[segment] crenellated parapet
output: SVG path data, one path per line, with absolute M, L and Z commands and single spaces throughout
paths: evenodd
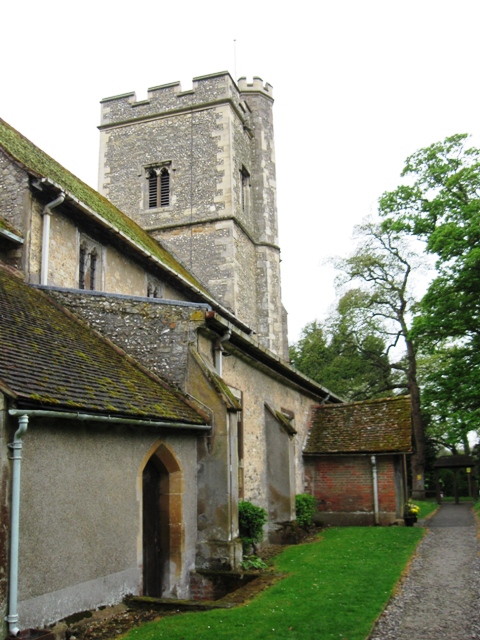
M 264 83 L 262 79 L 257 76 L 253 76 L 253 83 L 248 83 L 246 77 L 239 78 L 237 85 L 240 93 L 259 93 L 265 95 L 273 100 L 273 87 L 268 83 Z
M 154 117 L 164 113 L 175 112 L 197 108 L 210 104 L 220 103 L 224 101 L 230 101 L 235 104 L 241 113 L 245 113 L 245 108 L 242 103 L 247 94 L 257 93 L 272 99 L 272 87 L 268 83 L 264 84 L 261 78 L 254 77 L 252 83 L 247 83 L 246 78 L 240 78 L 238 86 L 227 71 L 193 78 L 192 90 L 183 91 L 180 81 L 148 88 L 148 99 L 137 101 L 135 92 L 128 93 L 106 98 L 101 101 L 101 127 L 118 124 L 125 121 Z

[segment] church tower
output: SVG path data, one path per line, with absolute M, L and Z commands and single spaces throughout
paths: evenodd
M 256 77 L 250 85 L 243 77 L 236 84 L 227 72 L 194 78 L 192 90 L 182 92 L 180 82 L 149 88 L 147 100 L 137 101 L 134 92 L 102 100 L 99 191 L 152 235 L 167 246 L 200 281 L 204 282 L 217 298 L 255 331 L 261 344 L 284 359 L 288 358 L 286 316 L 281 299 L 272 107 L 272 87 Z

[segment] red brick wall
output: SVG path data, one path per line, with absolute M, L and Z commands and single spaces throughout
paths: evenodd
M 365 512 L 372 513 L 374 508 L 372 465 L 370 456 L 346 456 L 342 457 L 327 457 L 309 458 L 306 462 L 306 490 L 315 496 L 319 512 Z M 377 456 L 379 507 L 380 512 L 395 512 L 396 508 L 395 495 L 394 469 L 394 456 Z

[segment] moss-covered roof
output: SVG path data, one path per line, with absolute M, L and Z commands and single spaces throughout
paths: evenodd
M 222 400 L 227 408 L 237 411 L 241 411 L 242 407 L 241 402 L 234 395 L 228 386 L 219 375 L 206 364 L 196 349 L 192 347 L 190 350 L 195 360 L 203 372 L 205 376 Z
M 344 404 L 315 406 L 312 411 L 310 430 L 304 454 L 347 453 L 369 453 L 410 452 L 412 447 L 411 434 L 411 405 L 409 396 L 397 396 L 397 397 Z
M 6 269 L 0 267 L 0 387 L 23 404 L 45 409 L 72 410 L 162 421 L 201 424 L 206 422 L 181 394 L 153 376 L 149 375 L 121 351 L 53 302 L 43 292 L 30 287 Z
M 267 403 L 264 404 L 270 412 L 282 426 L 286 432 L 290 435 L 295 435 L 297 432 L 295 428 L 292 425 L 289 419 L 280 411 L 276 410 Z
M 108 200 L 75 176 L 0 118 L 0 145 L 8 155 L 37 177 L 49 179 L 57 185 L 68 194 L 72 196 L 104 219 L 108 224 L 124 234 L 131 240 L 155 257 L 164 265 L 206 295 L 211 296 L 204 286 L 163 247 L 152 238 L 136 223 L 116 207 Z
M 11 233 L 20 238 L 22 237 L 22 233 L 18 230 L 6 220 L 2 217 L 0 215 L 0 230 L 3 230 Z

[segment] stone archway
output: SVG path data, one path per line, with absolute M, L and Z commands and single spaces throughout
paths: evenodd
M 155 597 L 167 597 L 175 594 L 181 575 L 184 541 L 184 528 L 182 515 L 183 487 L 183 476 L 181 468 L 175 456 L 168 446 L 160 444 L 149 456 L 142 472 L 142 524 L 143 532 L 142 539 L 143 561 L 143 595 Z

